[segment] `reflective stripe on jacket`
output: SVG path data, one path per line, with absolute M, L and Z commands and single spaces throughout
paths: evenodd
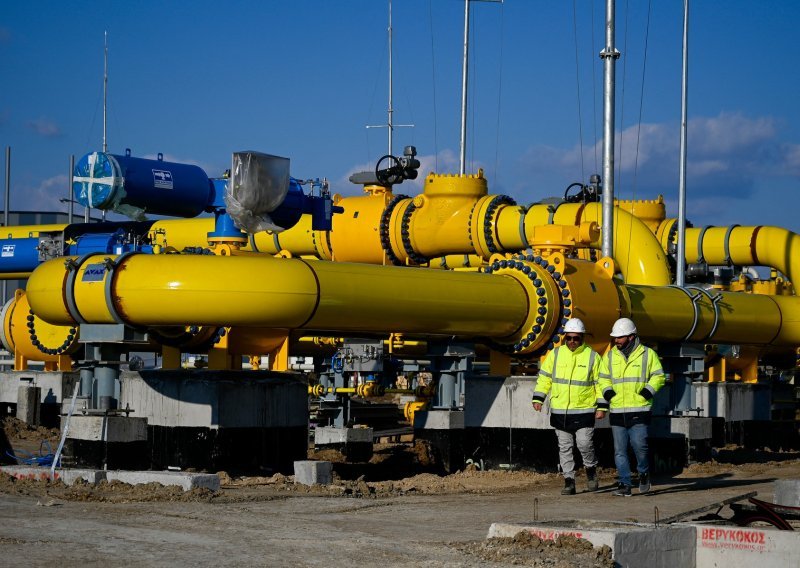
M 653 396 L 665 383 L 665 377 L 660 359 L 654 350 L 640 344 L 631 353 L 627 359 L 617 347 L 612 347 L 602 359 L 599 375 L 599 383 L 603 394 L 613 389 L 616 394 L 610 401 L 610 407 L 611 413 L 643 412 L 650 412 L 653 402 L 652 396 L 649 400 L 638 394 L 644 389 L 648 389 Z
M 559 346 L 548 353 L 540 368 L 533 398 L 533 402 L 543 402 L 549 392 L 550 398 L 551 414 L 570 414 L 593 413 L 598 405 L 606 407 L 597 378 L 600 367 L 600 357 L 584 343 L 573 352 L 565 346 Z

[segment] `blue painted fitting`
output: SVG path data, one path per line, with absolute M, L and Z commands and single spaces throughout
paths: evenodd
M 564 309 L 563 311 L 564 315 L 568 317 L 569 316 L 571 315 L 571 310 L 569 309 Z
M 530 345 L 530 341 L 526 338 L 521 341 L 521 345 L 524 347 L 528 347 Z
M 542 287 L 538 287 L 540 288 L 537 288 L 536 292 L 538 296 L 543 296 L 546 294 L 546 290 Z
M 564 280 L 560 280 L 559 283 L 559 285 L 562 289 L 567 287 L 567 282 Z
M 533 260 L 534 260 L 535 263 L 540 264 L 541 264 L 542 260 L 541 256 L 535 256 Z
M 565 297 L 569 297 L 570 293 L 571 292 L 567 289 L 565 289 L 562 293 L 563 296 Z
M 548 343 L 547 348 L 549 350 L 551 350 L 555 347 L 554 342 L 550 341 L 552 342 Z
M 529 255 L 526 256 L 526 260 L 530 262 L 533 262 L 534 260 L 534 256 L 529 254 Z
M 539 334 L 540 333 L 542 329 L 541 326 L 537 325 L 533 327 L 533 330 L 535 334 Z
M 555 266 L 554 265 L 550 265 L 545 268 L 552 274 L 554 272 L 555 268 Z
M 498 270 L 500 267 L 499 263 L 496 260 L 491 266 L 493 270 Z
M 504 260 L 503 260 L 499 262 L 501 268 L 506 268 L 508 265 L 508 261 Z
M 535 339 L 535 333 L 528 333 L 526 337 L 527 337 L 527 339 L 531 340 L 531 341 Z
M 537 316 L 535 321 L 536 321 L 537 324 L 544 324 L 545 320 L 545 318 L 541 316 Z
M 542 258 L 540 263 L 543 268 L 547 268 L 549 264 L 547 260 L 543 259 Z
M 223 239 L 228 238 L 237 240 L 246 239 L 247 235 L 236 226 L 232 217 L 223 209 L 219 209 L 215 211 L 215 227 L 214 231 L 207 233 L 207 238 L 212 239 Z
M 543 316 L 544 315 L 547 313 L 547 308 L 542 306 L 538 308 L 537 313 L 538 313 Z
M 522 268 L 522 272 L 526 274 L 529 274 L 531 269 L 530 268 L 529 266 L 525 265 Z
M 554 271 L 552 275 L 555 280 L 559 280 L 561 277 L 561 273 L 557 271 Z
M 535 279 L 533 283 L 534 283 L 535 286 L 540 287 L 542 284 L 542 280 L 537 278 L 538 279 Z
M 563 305 L 566 306 L 570 306 L 571 304 L 571 300 L 567 299 L 563 300 Z
M 556 344 L 560 342 L 560 337 L 558 336 L 554 336 L 552 341 L 555 345 Z

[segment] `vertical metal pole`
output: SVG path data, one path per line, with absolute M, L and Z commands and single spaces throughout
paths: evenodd
M 84 221 L 85 223 L 89 223 L 90 221 L 90 207 L 86 206 L 84 209 Z
M 466 149 L 466 138 L 467 102 L 468 80 L 469 28 L 469 16 L 470 0 L 465 0 L 464 33 L 464 43 L 462 73 L 462 97 L 461 120 L 460 153 L 460 163 L 459 174 L 463 176 L 465 173 Z
M 67 176 L 68 191 L 67 195 L 68 209 L 68 223 L 71 224 L 73 223 L 74 211 L 74 201 L 72 193 L 72 180 L 74 169 L 74 155 L 71 155 L 70 157 L 68 177 Z
M 389 83 L 388 102 L 388 154 L 393 156 L 393 125 L 392 121 L 393 113 L 393 70 L 392 65 L 393 61 L 392 30 L 392 2 L 389 0 L 388 7 L 389 16 L 388 31 L 388 47 L 389 51 L 388 58 Z
M 104 34 L 104 68 L 103 91 L 103 130 L 102 151 L 107 152 L 107 97 L 108 75 L 108 54 L 107 31 Z
M 11 166 L 11 148 L 9 145 L 6 149 L 6 153 L 5 157 L 6 161 L 5 182 L 4 213 L 3 221 L 4 227 L 8 227 L 9 223 L 10 192 Z M 8 288 L 7 281 L 3 280 L 2 287 L 3 303 L 5 304 L 8 298 Z
M 602 236 L 601 251 L 603 256 L 613 257 L 613 221 L 614 199 L 614 151 L 615 92 L 615 63 L 621 54 L 615 49 L 615 0 L 606 0 L 606 47 L 599 55 L 604 61 L 604 134 L 603 175 Z
M 676 285 L 683 287 L 685 283 L 685 255 L 686 207 L 686 178 L 688 121 L 687 117 L 688 97 L 688 42 L 689 0 L 684 0 L 683 53 L 682 86 L 681 129 L 680 137 L 679 198 L 677 246 L 676 271 Z

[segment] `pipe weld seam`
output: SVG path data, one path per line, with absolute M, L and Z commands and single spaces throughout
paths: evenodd
M 116 323 L 123 325 L 129 325 L 120 315 L 116 307 L 113 296 L 113 282 L 117 271 L 127 259 L 134 255 L 141 254 L 139 251 L 129 251 L 119 256 L 115 261 L 108 263 L 106 269 L 107 273 L 104 288 L 104 292 L 106 304 L 109 313 Z

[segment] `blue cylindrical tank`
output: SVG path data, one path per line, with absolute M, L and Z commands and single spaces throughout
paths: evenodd
M 113 210 L 134 218 L 145 213 L 188 218 L 197 216 L 209 206 L 213 196 L 211 181 L 203 170 L 197 166 L 163 161 L 162 156 L 155 160 L 131 157 L 129 151 L 123 156 L 100 152 L 85 154 L 77 163 L 73 175 L 73 191 L 75 198 L 81 205 L 104 210 Z
M 35 269 L 39 264 L 39 253 L 38 249 L 39 243 L 39 238 L 20 238 L 18 239 L 0 239 L 0 273 L 21 272 L 29 272 Z

